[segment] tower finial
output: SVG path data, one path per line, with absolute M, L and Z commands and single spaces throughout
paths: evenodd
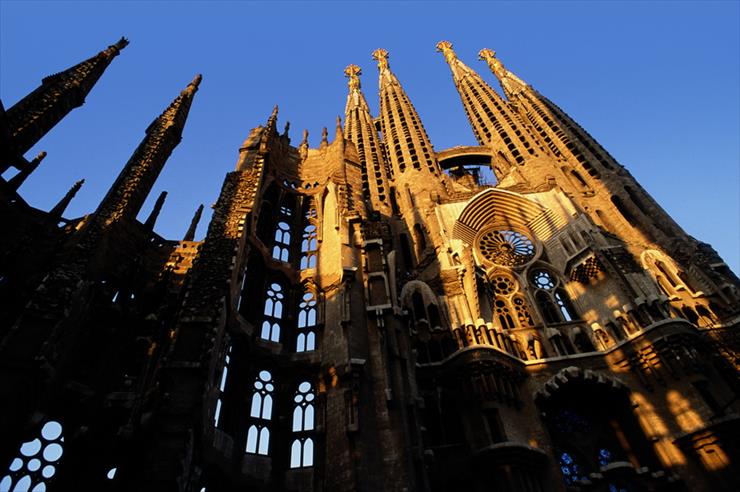
M 75 183 L 60 201 L 50 210 L 49 215 L 55 221 L 61 218 L 64 212 L 71 201 L 77 193 L 81 188 L 85 181 L 83 178 Z
M 286 123 L 284 129 L 283 136 L 288 137 L 289 135 L 290 125 L 290 121 L 286 121 Z
M 149 230 L 153 230 L 154 226 L 163 206 L 168 193 L 167 191 L 162 191 L 158 197 L 149 216 L 144 223 L 145 227 Z
M 17 190 L 30 175 L 39 165 L 44 159 L 47 155 L 47 151 L 41 151 L 36 157 L 7 182 L 8 186 L 12 189 Z
M 343 135 L 342 121 L 341 116 L 338 115 L 336 119 L 335 140 L 340 140 L 344 138 Z
M 123 36 L 117 42 L 109 47 L 109 49 L 114 49 L 118 51 L 119 52 L 126 47 L 129 43 L 128 39 Z
M 381 71 L 389 69 L 388 59 L 389 57 L 389 52 L 383 48 L 379 48 L 372 52 L 372 56 L 378 63 L 378 69 Z
M 204 208 L 203 204 L 200 204 L 196 211 L 189 227 L 184 237 L 183 236 L 183 241 L 194 241 L 195 234 L 197 227 L 202 215 Z
M 507 71 L 503 65 L 496 57 L 496 53 L 493 49 L 485 48 L 479 51 L 479 59 L 486 62 L 489 66 L 493 73 L 500 79 L 507 75 Z
M 362 73 L 361 69 L 358 65 L 351 64 L 346 67 L 344 71 L 345 77 L 349 78 L 348 84 L 351 91 L 354 90 L 359 90 L 361 86 L 359 77 Z
M 328 132 L 327 127 L 323 127 L 322 130 L 322 136 L 320 146 L 322 148 L 328 145 Z
M 453 49 L 453 45 L 448 41 L 443 40 L 436 44 L 436 51 L 443 53 L 448 64 L 452 64 L 453 61 L 457 59 L 456 54 Z
M 308 146 L 308 139 L 309 133 L 307 129 L 304 129 L 303 131 L 301 144 L 299 145 L 304 145 Z

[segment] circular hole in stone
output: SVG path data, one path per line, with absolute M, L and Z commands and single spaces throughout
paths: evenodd
M 55 467 L 51 465 L 48 465 L 43 468 L 42 472 L 42 476 L 45 478 L 51 478 L 55 473 Z
M 15 458 L 9 467 L 10 471 L 16 471 L 20 469 L 23 465 L 23 461 L 19 458 Z M 0 489 L 0 490 L 4 490 L 2 489 Z
M 45 448 L 43 452 L 43 456 L 45 460 L 49 462 L 53 462 L 57 460 L 62 456 L 63 452 L 62 446 L 56 443 L 52 443 Z
M 32 459 L 28 462 L 27 467 L 29 471 L 35 471 L 39 469 L 41 465 L 41 461 L 39 459 L 33 458 L 35 459 Z
M 59 423 L 54 421 L 51 421 L 46 423 L 42 429 L 41 434 L 44 439 L 49 440 L 55 440 L 61 435 L 62 431 L 62 427 Z
M 41 448 L 41 442 L 38 438 L 34 440 L 29 442 L 23 443 L 20 450 L 23 455 L 28 457 L 33 456 L 39 452 Z
M 310 383 L 306 382 L 304 382 L 299 385 L 299 390 L 301 393 L 305 393 L 309 391 L 311 388 L 311 387 Z

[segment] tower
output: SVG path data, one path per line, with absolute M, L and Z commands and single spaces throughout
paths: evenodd
M 500 95 L 443 41 L 439 43 L 478 145 L 435 150 L 409 95 L 389 67 L 389 51 L 380 48 L 371 54 L 379 69 L 379 115 L 374 118 L 361 87 L 359 65 L 347 65 L 348 91 L 344 117 L 311 148 L 307 131 L 297 146 L 291 144 L 288 123 L 278 132 L 279 107 L 241 143 L 233 171 L 227 172 L 203 241 L 195 240 L 202 204 L 181 241 L 162 238 L 154 230 L 167 193 L 163 191 L 144 224 L 136 219 L 162 168 L 179 141 L 201 79 L 198 75 L 153 123 L 96 210 L 81 219 L 62 216 L 81 181 L 49 213 L 32 208 L 18 195 L 18 185 L 39 162 L 20 164 L 18 177 L 0 181 L 0 224 L 8 233 L 0 239 L 0 391 L 6 404 L 0 413 L 0 489 L 41 487 L 50 490 L 234 491 L 239 490 L 329 491 L 733 490 L 738 480 L 738 338 L 740 282 L 709 246 L 689 236 L 652 200 L 631 175 L 561 109 L 503 66 L 491 49 L 479 52 L 504 89 Z M 122 46 L 116 45 L 89 62 L 96 77 Z M 13 107 L 13 121 L 30 121 L 34 111 Z M 498 179 L 493 185 L 482 178 L 489 168 Z

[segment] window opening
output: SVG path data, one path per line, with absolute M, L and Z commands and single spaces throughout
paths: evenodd
M 291 448 L 291 453 L 290 468 L 308 467 L 313 466 L 313 441 L 311 432 L 314 428 L 315 411 L 313 403 L 315 396 L 311 383 L 305 381 L 299 384 L 294 399 L 295 405 L 293 413 L 292 430 L 294 438 Z
M 560 285 L 560 280 L 556 277 L 550 274 L 547 270 L 541 269 L 534 271 L 531 276 L 532 283 L 536 290 L 535 298 L 545 321 L 549 323 L 568 322 L 574 321 L 578 317 L 565 291 Z
M 270 433 L 268 425 L 272 416 L 272 412 L 274 384 L 270 371 L 262 370 L 254 381 L 252 401 L 250 412 L 250 418 L 252 421 L 247 434 L 246 452 L 263 455 L 267 455 L 269 450 L 269 445 Z
M 216 404 L 216 408 L 214 414 L 214 424 L 217 428 L 220 423 L 220 416 L 224 395 L 225 387 L 228 376 L 229 367 L 230 365 L 231 347 L 230 345 L 224 358 L 224 365 L 219 385 L 219 395 Z
M 284 296 L 282 286 L 277 283 L 272 283 L 268 288 L 266 292 L 266 297 L 264 311 L 265 320 L 263 321 L 261 333 L 260 337 L 263 339 L 278 342 L 280 337 L 280 324 L 277 322 L 282 318 L 283 302 Z
M 316 339 L 315 328 L 317 321 L 316 295 L 312 291 L 307 291 L 304 295 L 302 300 L 299 305 L 298 322 L 297 326 L 298 332 L 296 342 L 296 352 L 302 352 L 315 350 L 316 346 Z

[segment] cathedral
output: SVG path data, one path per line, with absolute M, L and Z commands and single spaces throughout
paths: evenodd
M 181 240 L 161 237 L 153 230 L 167 193 L 160 195 L 145 221 L 136 220 L 170 154 L 179 142 L 202 77 L 198 74 L 149 126 L 99 205 L 81 218 L 64 212 L 83 182 L 78 182 L 49 212 L 32 207 L 18 190 L 46 155 L 25 155 L 65 116 L 79 106 L 128 43 L 123 39 L 94 56 L 48 78 L 11 108 L 0 107 L 0 413 L 0 491 L 135 491 L 156 492 L 317 491 L 522 492 L 567 491 L 734 491 L 740 482 L 740 281 L 711 246 L 688 235 L 593 137 L 561 108 L 508 69 L 492 49 L 481 49 L 478 70 L 490 70 L 502 87 L 494 89 L 443 40 L 435 46 L 446 63 L 478 145 L 435 149 L 384 48 L 371 53 L 379 75 L 379 115 L 371 115 L 357 65 L 346 66 L 348 89 L 344 118 L 312 148 L 306 131 L 297 146 L 278 124 L 278 108 L 240 144 L 234 170 L 226 174 L 204 241 L 194 241 L 202 206 Z

